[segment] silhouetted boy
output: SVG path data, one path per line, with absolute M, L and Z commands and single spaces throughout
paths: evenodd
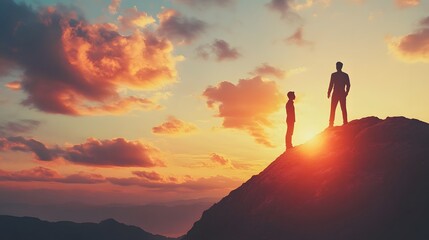
M 293 91 L 291 91 L 287 93 L 287 95 L 289 100 L 288 101 L 286 104 L 286 112 L 287 118 L 286 116 L 287 130 L 285 139 L 286 145 L 286 149 L 288 149 L 293 148 L 292 141 L 292 136 L 294 131 L 295 115 L 295 110 L 294 105 L 295 95 Z
M 332 73 L 331 77 L 328 91 L 327 95 L 329 99 L 333 88 L 333 94 L 331 100 L 331 106 L 329 123 L 329 127 L 333 126 L 335 118 L 335 113 L 338 102 L 340 102 L 343 118 L 343 125 L 348 123 L 347 115 L 346 102 L 346 98 L 350 90 L 350 80 L 348 74 L 342 71 L 343 63 L 337 61 L 336 66 L 337 72 Z

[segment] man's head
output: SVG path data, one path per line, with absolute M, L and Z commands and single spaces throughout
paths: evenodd
M 293 91 L 289 91 L 287 94 L 287 95 L 290 101 L 291 100 L 295 100 L 295 93 Z
M 343 64 L 342 62 L 337 62 L 336 64 L 336 68 L 339 72 L 340 71 L 342 70 Z

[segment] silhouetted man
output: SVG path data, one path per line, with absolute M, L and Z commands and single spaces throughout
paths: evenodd
M 327 95 L 329 99 L 333 90 L 331 101 L 331 107 L 330 114 L 329 127 L 333 126 L 335 118 L 335 113 L 338 102 L 340 102 L 343 118 L 343 125 L 348 123 L 347 115 L 346 102 L 346 98 L 350 90 L 350 81 L 349 77 L 347 73 L 342 72 L 343 63 L 337 61 L 336 66 L 337 72 L 332 73 L 331 77 L 328 91 Z
M 293 148 L 292 141 L 292 136 L 294 131 L 295 117 L 295 111 L 294 104 L 295 96 L 294 92 L 291 91 L 287 93 L 287 95 L 289 100 L 288 101 L 286 104 L 286 115 L 287 130 L 285 139 L 286 145 L 286 149 L 288 149 Z

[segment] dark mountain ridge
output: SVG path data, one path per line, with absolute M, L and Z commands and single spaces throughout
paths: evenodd
M 327 239 L 363 239 L 367 240 L 394 239 L 429 239 L 429 124 L 417 120 L 400 117 L 389 118 L 382 120 L 375 117 L 370 117 L 353 121 L 344 126 L 327 129 L 310 141 L 282 154 L 274 162 L 258 175 L 253 177 L 209 209 L 202 216 L 183 239 L 190 240 L 278 240 L 297 239 L 302 240 Z
M 0 239 L 5 240 L 95 240 L 99 239 L 106 240 L 174 240 L 174 238 L 169 238 L 158 235 L 154 235 L 143 230 L 137 227 L 123 224 L 111 219 L 104 220 L 99 223 L 76 223 L 67 221 L 51 222 L 43 221 L 39 219 L 31 217 L 22 217 L 0 216 Z

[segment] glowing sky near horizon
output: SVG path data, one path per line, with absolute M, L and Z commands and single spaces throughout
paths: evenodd
M 0 3 L 2 24 L 0 31 L 0 186 L 5 189 L 13 188 L 25 191 L 40 189 L 84 192 L 106 203 L 140 203 L 173 201 L 183 199 L 220 198 L 265 167 L 284 151 L 285 117 L 285 94 L 292 89 L 297 97 L 295 104 L 297 119 L 294 138 L 295 145 L 303 143 L 327 127 L 330 102 L 326 97 L 330 74 L 335 70 L 335 61 L 342 61 L 351 81 L 351 90 L 348 98 L 349 120 L 370 116 L 404 116 L 428 122 L 429 84 L 429 2 L 414 0 L 359 1 L 355 0 L 222 0 L 157 0 L 87 1 L 58 0 L 16 1 L 7 0 Z M 338 108 L 336 124 L 340 123 L 340 112 Z

